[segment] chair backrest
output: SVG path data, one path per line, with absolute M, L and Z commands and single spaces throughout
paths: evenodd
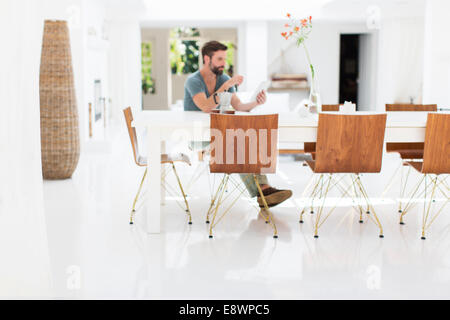
M 338 104 L 333 104 L 331 105 L 322 105 L 322 112 L 339 112 L 340 110 L 340 105 Z
M 138 144 L 136 132 L 135 128 L 132 125 L 133 118 L 132 111 L 131 107 L 129 107 L 123 110 L 127 127 L 132 147 L 134 159 L 136 163 L 137 164 L 138 164 L 139 154 Z
M 428 114 L 423 162 L 422 173 L 441 174 L 450 174 L 450 114 Z
M 260 174 L 275 173 L 276 171 L 278 148 L 278 114 L 270 115 L 235 115 L 211 114 L 211 152 L 210 171 L 213 173 L 225 173 L 229 174 L 236 173 Z
M 319 120 L 316 153 L 316 159 L 314 172 L 319 173 L 373 173 L 381 171 L 382 160 L 387 114 L 369 115 L 348 115 L 326 114 L 319 114 Z
M 426 112 L 436 112 L 437 110 L 437 105 L 435 104 L 426 105 L 414 104 L 386 104 L 386 110 L 387 112 L 400 111 L 414 111 L 421 112 L 419 111 Z

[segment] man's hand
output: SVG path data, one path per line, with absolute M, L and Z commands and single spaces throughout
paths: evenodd
M 265 104 L 267 99 L 265 91 L 264 90 L 260 92 L 257 96 L 256 101 L 257 105 L 260 105 Z
M 224 89 L 226 90 L 230 89 L 230 88 L 235 86 L 239 86 L 243 83 L 244 79 L 244 77 L 239 75 L 235 75 L 237 76 L 234 76 L 229 80 L 224 83 Z

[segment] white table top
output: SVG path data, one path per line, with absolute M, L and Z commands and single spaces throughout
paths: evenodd
M 195 125 L 203 127 L 209 127 L 210 123 L 210 115 L 206 113 L 191 111 L 143 111 L 136 115 L 132 125 L 137 127 L 152 126 L 180 128 Z M 426 126 L 428 112 L 388 112 L 387 128 L 404 127 L 408 127 L 425 128 Z M 317 127 L 318 123 L 318 115 L 311 115 L 307 117 L 302 117 L 297 113 L 279 113 L 279 127 Z M 357 112 L 352 115 L 379 114 L 375 112 Z M 238 112 L 237 115 L 254 115 L 251 113 L 244 113 Z M 343 114 L 341 113 L 330 113 L 333 114 Z

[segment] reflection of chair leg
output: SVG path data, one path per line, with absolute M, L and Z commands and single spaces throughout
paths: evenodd
M 130 224 L 133 225 L 134 223 L 134 215 L 136 211 L 136 204 L 139 198 L 144 182 L 147 175 L 148 169 L 147 167 L 146 169 L 142 179 L 137 193 L 135 199 L 133 203 L 132 211 L 130 217 Z
M 180 192 L 181 192 L 184 199 L 185 204 L 186 208 L 186 212 L 189 218 L 189 224 L 192 225 L 192 217 L 187 199 L 187 197 L 185 193 L 182 185 L 181 180 L 179 176 L 174 163 L 170 163 L 172 164 L 173 171 L 175 175 L 179 186 Z
M 254 176 L 254 180 L 259 192 L 259 193 L 264 205 L 265 213 L 267 213 L 269 221 L 269 222 L 272 226 L 274 231 L 274 236 L 273 236 L 276 240 L 278 237 L 278 233 L 276 225 L 271 212 L 269 209 L 268 205 L 262 190 L 258 181 L 255 175 Z

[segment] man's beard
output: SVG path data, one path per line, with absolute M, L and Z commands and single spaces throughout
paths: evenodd
M 213 67 L 211 62 L 209 66 L 211 71 L 217 76 L 221 76 L 223 73 L 224 72 L 223 69 L 221 71 L 220 67 Z

